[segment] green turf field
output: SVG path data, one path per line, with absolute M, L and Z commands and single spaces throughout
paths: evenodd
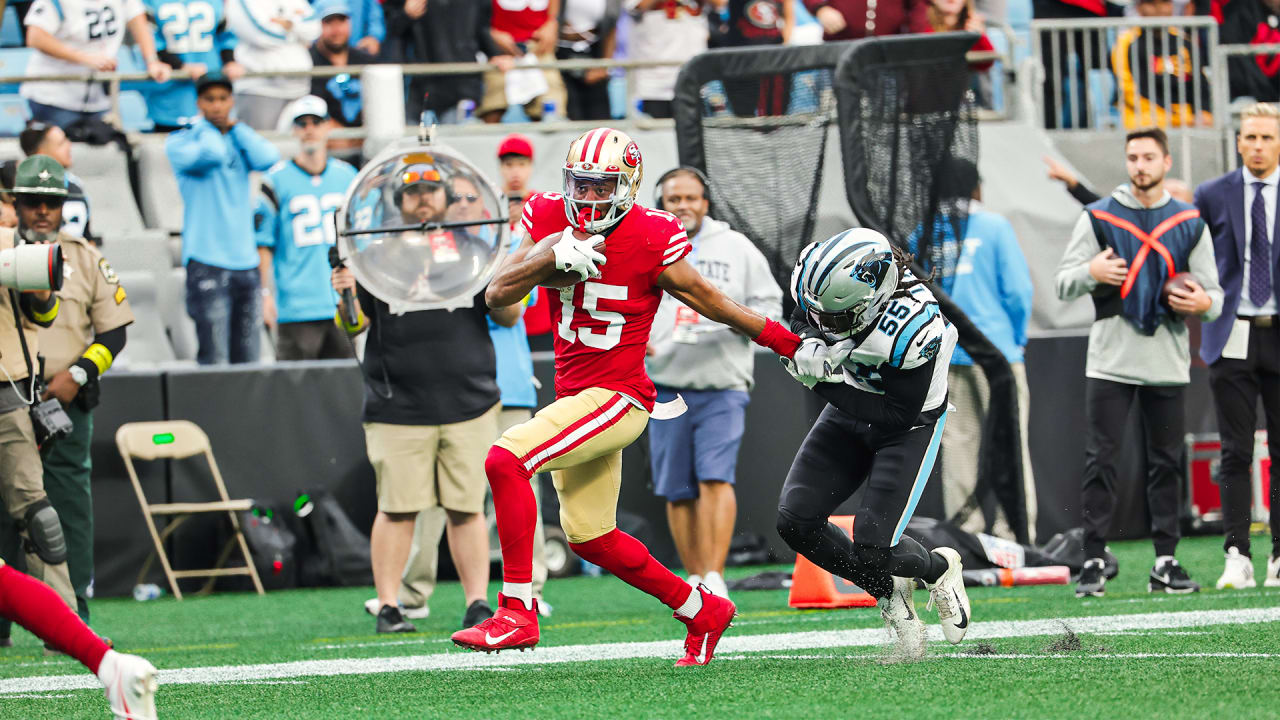
M 971 589 L 973 626 L 960 647 L 942 643 L 922 590 L 915 599 L 934 636 L 928 661 L 916 664 L 883 664 L 884 631 L 875 610 L 796 611 L 786 607 L 786 591 L 736 593 L 740 614 L 709 667 L 675 669 L 684 629 L 657 602 L 610 577 L 555 581 L 545 591 L 556 613 L 542 624 L 543 640 L 537 651 L 489 656 L 461 651 L 446 640 L 461 620 L 461 590 L 455 582 L 441 585 L 419 635 L 377 636 L 361 605 L 370 589 L 308 590 L 255 595 L 229 594 L 175 601 L 98 600 L 94 604 L 95 628 L 114 639 L 119 649 L 147 656 L 162 672 L 158 706 L 162 718 L 611 718 L 979 718 L 1280 718 L 1280 588 L 1179 596 L 1148 596 L 1144 581 L 1153 559 L 1149 542 L 1113 544 L 1122 569 L 1104 599 L 1076 600 L 1068 586 Z M 46 659 L 36 638 L 16 631 L 14 647 L 0 651 L 0 718 L 101 718 L 109 716 L 95 679 L 69 658 Z M 1221 570 L 1220 538 L 1185 539 L 1178 554 L 1194 579 L 1210 587 Z M 1261 576 L 1265 542 L 1255 539 L 1256 564 Z M 731 578 L 763 569 L 731 571 Z

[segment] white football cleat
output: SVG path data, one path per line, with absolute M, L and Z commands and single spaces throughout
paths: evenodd
M 138 656 L 109 650 L 102 659 L 97 675 L 105 687 L 105 694 L 114 717 L 118 720 L 157 720 L 154 698 L 157 688 L 157 670 L 150 662 Z
M 937 608 L 940 624 L 945 638 L 952 644 L 959 644 L 963 639 L 970 624 L 970 603 L 963 583 L 961 559 L 957 551 L 948 547 L 940 547 L 931 551 L 948 561 L 948 568 L 936 583 L 926 584 L 931 594 L 927 609 Z
M 893 590 L 889 597 L 879 599 L 877 603 L 883 620 L 896 638 L 896 644 L 894 649 L 895 659 L 914 662 L 924 658 L 926 646 L 926 630 L 923 622 L 915 611 L 913 600 L 914 580 L 906 578 L 893 577 Z
M 1264 587 L 1280 587 L 1280 555 L 1273 556 L 1268 559 L 1266 580 L 1264 582 Z
M 702 576 L 697 574 L 689 574 L 686 580 L 687 584 L 696 589 L 700 585 L 704 583 Z
M 1217 590 L 1228 589 L 1243 589 L 1256 587 L 1256 583 L 1251 558 L 1242 555 L 1235 546 L 1229 548 L 1225 556 L 1225 565 L 1224 572 L 1217 581 L 1216 586 Z
M 726 599 L 729 599 L 727 584 L 720 572 L 712 571 L 703 576 L 702 582 L 713 594 Z

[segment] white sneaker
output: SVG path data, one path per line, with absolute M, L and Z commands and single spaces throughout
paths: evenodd
M 889 597 L 879 599 L 877 603 L 883 620 L 896 638 L 895 659 L 906 661 L 917 661 L 924 658 L 926 646 L 926 631 L 923 622 L 915 611 L 913 602 L 914 580 L 906 578 L 893 577 L 893 591 Z
M 1268 559 L 1266 580 L 1264 582 L 1264 587 L 1280 587 L 1280 556 L 1273 556 Z
M 970 603 L 963 583 L 961 558 L 955 549 L 940 546 L 932 551 L 948 561 L 948 568 L 936 583 L 926 584 L 930 592 L 930 599 L 926 609 L 937 607 L 940 624 L 945 638 L 952 644 L 959 644 L 965 636 L 970 623 Z
M 410 619 L 424 619 L 430 616 L 430 611 L 428 606 L 414 607 L 406 607 L 400 604 L 398 607 L 405 618 Z M 376 597 L 368 600 L 364 603 L 364 607 L 367 613 L 376 618 L 381 609 L 381 605 Z
M 553 612 L 553 606 L 540 597 L 536 597 L 536 604 L 538 615 L 543 618 L 548 618 L 552 616 Z
M 1223 573 L 1216 583 L 1216 588 L 1220 590 L 1225 589 L 1243 589 L 1256 587 L 1256 583 L 1251 558 L 1242 555 L 1235 546 L 1229 548 L 1225 556 L 1225 567 Z
M 729 599 L 727 584 L 722 575 L 717 572 L 713 571 L 706 574 L 702 580 L 703 584 L 715 595 L 725 599 Z
M 115 720 L 157 720 L 154 698 L 157 688 L 157 669 L 150 663 L 141 657 L 108 650 L 101 662 L 97 675 L 104 685 L 106 697 Z
M 686 581 L 690 586 L 696 589 L 699 585 L 703 583 L 704 581 L 701 575 L 695 574 L 689 574 Z

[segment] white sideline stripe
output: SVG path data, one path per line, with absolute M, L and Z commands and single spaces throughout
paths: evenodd
M 528 653 L 490 655 L 460 651 L 415 656 L 294 661 L 282 663 L 163 669 L 158 673 L 161 685 L 230 683 L 257 680 L 443 670 L 494 669 L 576 662 L 652 658 L 668 661 L 679 656 L 682 642 L 675 640 L 667 641 L 558 646 L 544 648 Z M 1280 607 L 1215 611 L 1187 611 L 1036 620 L 977 622 L 970 629 L 967 640 L 1055 635 L 1062 632 L 1064 620 L 1075 633 L 1096 633 L 1128 629 L 1164 629 L 1222 625 L 1280 622 Z M 879 646 L 887 641 L 883 627 L 852 630 L 817 631 L 724 637 L 717 649 L 723 654 L 773 652 L 829 648 Z M 69 675 L 0 679 L 0 695 L 101 688 L 95 677 L 86 672 Z M 932 640 L 942 640 L 940 629 L 935 625 L 928 628 Z M 1270 657 L 1263 654 L 1227 654 L 1221 657 Z M 1131 655 L 1135 657 L 1162 657 L 1159 653 Z M 1204 653 L 1204 657 L 1218 657 L 1213 653 Z
M 1280 653 L 1193 652 L 1189 653 L 1092 653 L 1081 652 L 1045 654 L 1015 653 L 1005 653 L 983 654 L 959 652 L 928 655 L 926 659 L 932 661 L 958 659 L 966 660 L 1007 659 L 1035 660 L 1132 659 L 1203 658 L 1261 659 L 1280 658 Z M 732 661 L 762 659 L 814 660 L 847 659 L 879 659 L 882 655 L 870 653 L 860 654 L 828 654 L 806 655 L 771 654 L 715 656 L 714 661 L 727 660 Z

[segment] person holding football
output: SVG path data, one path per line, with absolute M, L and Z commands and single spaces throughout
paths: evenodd
M 947 416 L 948 369 L 958 336 L 928 288 L 908 270 L 909 257 L 874 229 L 854 228 L 808 246 L 799 255 L 790 288 L 796 304 L 790 326 L 803 340 L 792 361 L 783 361 L 790 374 L 828 402 L 798 450 L 781 491 L 776 529 L 791 548 L 827 571 L 852 582 L 876 598 L 883 618 L 896 636 L 898 659 L 919 660 L 925 652 L 925 629 L 913 605 L 914 578 L 923 578 L 931 593 L 929 608 L 936 606 L 944 637 L 954 645 L 962 640 L 969 625 L 970 605 L 964 588 L 960 555 L 953 548 L 939 547 L 930 552 L 904 532 L 933 469 Z M 851 536 L 827 520 L 833 511 L 865 484 Z
M 1104 550 L 1116 504 L 1118 483 L 1139 480 L 1122 476 L 1117 463 L 1130 409 L 1136 403 L 1143 418 L 1141 440 L 1145 447 L 1145 486 L 1156 560 L 1148 578 L 1148 591 L 1181 594 L 1198 592 L 1200 588 L 1173 556 L 1180 536 L 1180 490 L 1185 427 L 1184 394 L 1190 379 L 1190 332 L 1184 318 L 1194 316 L 1207 323 L 1221 315 L 1224 299 L 1215 262 L 1213 238 L 1195 206 L 1173 199 L 1165 187 L 1165 177 L 1173 165 L 1166 135 L 1160 128 L 1137 128 L 1126 135 L 1124 154 L 1129 183 L 1118 186 L 1110 195 L 1084 206 L 1055 273 L 1057 297 L 1066 302 L 1089 294 L 1095 309 L 1086 358 L 1085 410 L 1087 429 L 1081 499 L 1085 561 L 1074 590 L 1077 598 L 1105 596 Z
M 728 299 L 684 259 L 692 248 L 681 222 L 669 213 L 640 206 L 635 201 L 642 177 L 642 160 L 637 144 L 621 131 L 601 127 L 586 132 L 571 144 L 564 165 L 564 193 L 536 193 L 525 203 L 521 224 L 525 239 L 496 274 L 485 295 L 488 305 L 499 308 L 517 302 L 536 286 L 553 286 L 550 308 L 555 325 L 556 399 L 530 420 L 510 428 L 492 447 L 485 462 L 502 543 L 504 583 L 495 617 L 452 636 L 458 646 L 486 652 L 535 646 L 539 640 L 538 616 L 531 583 L 532 542 L 537 508 L 528 478 L 540 471 L 550 469 L 560 502 L 561 524 L 576 554 L 661 600 L 687 628 L 685 653 L 676 666 L 704 665 L 711 660 L 718 640 L 737 612 L 733 603 L 710 593 L 704 586 L 692 588 L 651 556 L 645 545 L 616 527 L 622 450 L 639 436 L 650 419 L 672 411 L 668 405 L 655 405 L 656 391 L 645 370 L 644 357 L 655 313 L 664 290 L 710 320 L 730 326 L 784 357 L 791 357 L 800 341 L 790 330 Z

